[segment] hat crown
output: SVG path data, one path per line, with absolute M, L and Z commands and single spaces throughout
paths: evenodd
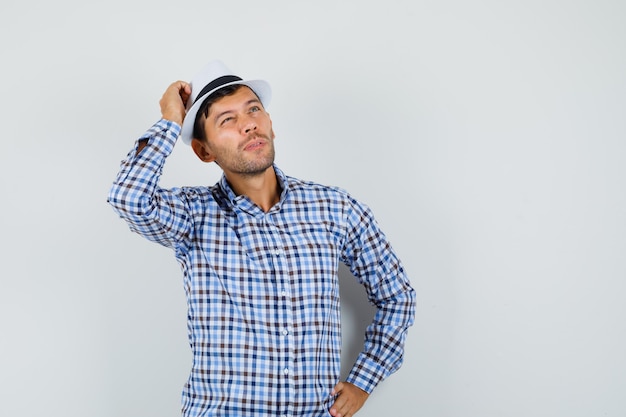
M 193 77 L 190 83 L 191 89 L 191 94 L 187 104 L 187 109 L 189 109 L 201 94 L 204 88 L 215 81 L 226 76 L 234 76 L 233 72 L 220 60 L 213 60 L 207 64 L 204 68 Z

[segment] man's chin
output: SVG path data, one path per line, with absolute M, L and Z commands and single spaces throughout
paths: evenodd
M 268 169 L 273 168 L 273 163 L 274 161 L 273 158 L 265 161 L 255 161 L 255 163 L 248 164 L 246 167 L 240 170 L 240 174 L 248 176 L 256 176 L 265 174 Z

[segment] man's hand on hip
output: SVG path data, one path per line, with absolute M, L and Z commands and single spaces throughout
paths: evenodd
M 334 395 L 338 395 L 333 405 L 330 410 L 330 414 L 334 417 L 352 417 L 363 405 L 369 396 L 369 394 L 351 383 L 345 382 L 339 382 L 334 388 L 331 394 Z

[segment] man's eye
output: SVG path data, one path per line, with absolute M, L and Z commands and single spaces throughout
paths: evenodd
M 255 112 L 260 111 L 260 107 L 258 106 L 252 106 L 250 109 L 251 112 Z
M 223 119 L 222 120 L 220 124 L 223 125 L 232 120 L 234 118 L 230 117 L 227 117 Z

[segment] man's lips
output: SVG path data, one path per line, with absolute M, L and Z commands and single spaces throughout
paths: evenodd
M 245 151 L 252 151 L 260 148 L 266 145 L 267 141 L 267 140 L 261 137 L 255 137 L 246 144 L 243 149 Z

